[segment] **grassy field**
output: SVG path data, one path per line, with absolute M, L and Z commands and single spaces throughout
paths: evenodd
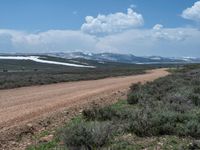
M 63 141 L 65 149 L 101 149 L 126 150 L 155 149 L 160 149 L 169 150 L 173 149 L 177 150 L 188 149 L 200 149 L 200 144 L 199 140 L 200 136 L 200 65 L 188 65 L 181 69 L 177 70 L 172 70 L 172 75 L 158 79 L 153 82 L 146 83 L 145 85 L 141 85 L 140 83 L 131 85 L 127 100 L 121 100 L 114 105 L 103 107 L 94 106 L 93 108 L 83 111 L 82 115 L 75 118 L 70 122 L 59 132 L 54 140 L 47 143 L 38 144 L 35 148 L 31 147 L 28 149 L 47 149 L 59 146 L 60 141 Z
M 20 87 L 25 86 L 35 85 L 39 85 L 55 83 L 72 81 L 85 80 L 98 79 L 107 77 L 120 76 L 144 73 L 145 70 L 160 67 L 160 65 L 139 65 L 105 62 L 107 63 L 98 63 L 97 61 L 93 61 L 81 59 L 66 60 L 61 58 L 53 57 L 41 56 L 46 60 L 50 60 L 55 61 L 72 63 L 81 64 L 86 64 L 96 66 L 96 68 L 80 68 L 63 66 L 59 65 L 45 64 L 35 62 L 26 60 L 0 60 L 0 89 L 4 89 Z

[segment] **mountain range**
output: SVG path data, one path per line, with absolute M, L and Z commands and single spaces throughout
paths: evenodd
M 101 62 L 118 62 L 123 63 L 142 64 L 150 64 L 167 63 L 200 63 L 200 58 L 190 57 L 170 57 L 152 56 L 136 56 L 132 54 L 125 54 L 107 53 L 91 53 L 77 52 L 65 53 L 59 52 L 61 53 L 45 53 L 45 55 L 57 57 L 68 59 L 74 59 L 78 58 L 90 60 L 93 60 Z

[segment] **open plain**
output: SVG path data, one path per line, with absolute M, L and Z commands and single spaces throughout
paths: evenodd
M 169 73 L 164 69 L 156 69 L 152 70 L 145 74 L 123 77 L 108 78 L 104 79 L 87 81 L 83 81 L 64 83 L 53 84 L 49 85 L 37 86 L 25 87 L 13 89 L 3 90 L 0 91 L 0 129 L 2 129 L 27 121 L 60 109 L 65 107 L 65 108 L 74 106 L 81 105 L 88 102 L 88 96 L 91 101 L 93 96 L 101 95 L 103 93 L 108 93 L 108 94 L 112 91 L 116 91 L 130 87 L 130 83 L 135 83 L 140 82 L 151 81 L 157 78 L 167 75 Z

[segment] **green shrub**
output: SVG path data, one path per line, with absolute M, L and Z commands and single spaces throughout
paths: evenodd
M 200 138 L 200 88 L 198 84 L 200 80 L 200 70 L 190 71 L 186 70 L 175 73 L 169 76 L 141 85 L 140 83 L 132 85 L 128 94 L 127 102 L 119 105 L 108 106 L 103 108 L 97 106 L 83 111 L 83 118 L 87 121 L 76 124 L 74 124 L 65 130 L 65 142 L 68 147 L 83 147 L 87 149 L 109 147 L 109 142 L 112 137 L 120 134 L 120 135 L 132 133 L 137 136 L 142 137 L 160 136 L 165 135 L 181 136 L 185 137 L 188 136 L 194 138 Z M 117 146 L 114 142 L 110 144 Z M 93 137 L 98 137 L 99 141 Z M 127 144 L 121 145 L 126 147 Z
M 137 104 L 142 97 L 141 94 L 138 93 L 138 92 L 135 92 L 128 94 L 128 96 L 127 100 L 128 104 L 133 104 L 131 105 Z
M 8 72 L 8 70 L 7 69 L 3 69 L 3 72 Z
M 108 106 L 103 108 L 95 106 L 90 109 L 87 109 L 83 111 L 83 115 L 86 120 L 97 120 L 102 121 L 111 120 L 115 118 L 113 117 L 117 117 L 117 111 Z
M 200 86 L 196 86 L 198 87 L 194 87 L 194 89 L 193 89 L 195 94 L 200 94 Z
M 187 122 L 186 126 L 187 130 L 187 134 L 193 137 L 199 138 L 200 136 L 200 122 L 199 122 L 196 120 L 191 120 Z
M 200 94 L 194 94 L 192 93 L 189 98 L 190 98 L 194 105 L 196 106 L 200 106 Z
M 142 100 L 142 93 L 141 92 L 143 91 L 140 90 L 142 87 L 141 83 L 135 83 L 137 84 L 133 84 L 130 86 L 130 90 L 127 97 L 128 97 L 127 100 L 128 104 L 133 104 L 133 105 L 138 103 L 141 98 Z
M 130 91 L 133 92 L 140 90 L 141 86 L 142 86 L 140 82 L 139 83 L 133 84 L 130 86 Z
M 133 119 L 132 117 L 130 121 L 129 119 L 129 130 L 127 130 L 133 132 L 138 136 L 149 136 L 151 135 L 150 130 L 152 126 L 152 125 L 149 119 L 150 119 L 150 115 L 152 114 L 144 113 L 141 111 L 142 112 L 138 112 L 134 117 Z
M 62 136 L 64 142 L 67 148 L 72 149 L 82 149 L 80 148 L 87 149 L 93 149 L 102 147 L 108 143 L 112 137 L 113 135 L 113 130 L 111 122 L 88 122 L 80 121 L 82 122 L 77 122 L 73 123 L 64 129 Z
M 186 114 L 173 111 L 160 110 L 150 109 L 144 109 L 139 111 L 138 111 L 134 117 L 129 120 L 129 126 L 128 131 L 130 131 L 141 137 L 146 136 L 150 136 L 169 135 L 173 135 L 184 136 L 189 135 L 193 137 L 198 137 L 200 132 L 200 130 L 198 130 L 198 127 L 200 127 L 198 119 L 193 113 L 191 117 L 191 114 Z

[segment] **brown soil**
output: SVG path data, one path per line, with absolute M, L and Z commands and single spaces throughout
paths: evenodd
M 73 82 L 63 83 L 48 85 L 27 87 L 5 90 L 0 90 L 0 149 L 4 147 L 6 149 L 5 145 L 9 145 L 8 141 L 16 141 L 16 136 L 17 137 L 23 137 L 23 134 L 29 133 L 31 127 L 31 130 L 36 130 L 36 127 L 29 123 L 39 124 L 42 126 L 49 126 L 45 124 L 54 124 L 56 123 L 48 123 L 54 121 L 58 121 L 56 124 L 60 124 L 58 122 L 62 122 L 66 120 L 64 119 L 70 118 L 68 114 L 72 115 L 70 114 L 76 114 L 93 102 L 104 105 L 116 102 L 116 100 L 125 95 L 127 91 L 129 86 L 133 83 L 151 81 L 169 74 L 165 69 L 154 69 L 145 74 L 131 76 L 110 78 L 96 80 Z M 28 128 L 26 132 L 23 128 Z M 16 142 L 12 143 L 16 146 Z

